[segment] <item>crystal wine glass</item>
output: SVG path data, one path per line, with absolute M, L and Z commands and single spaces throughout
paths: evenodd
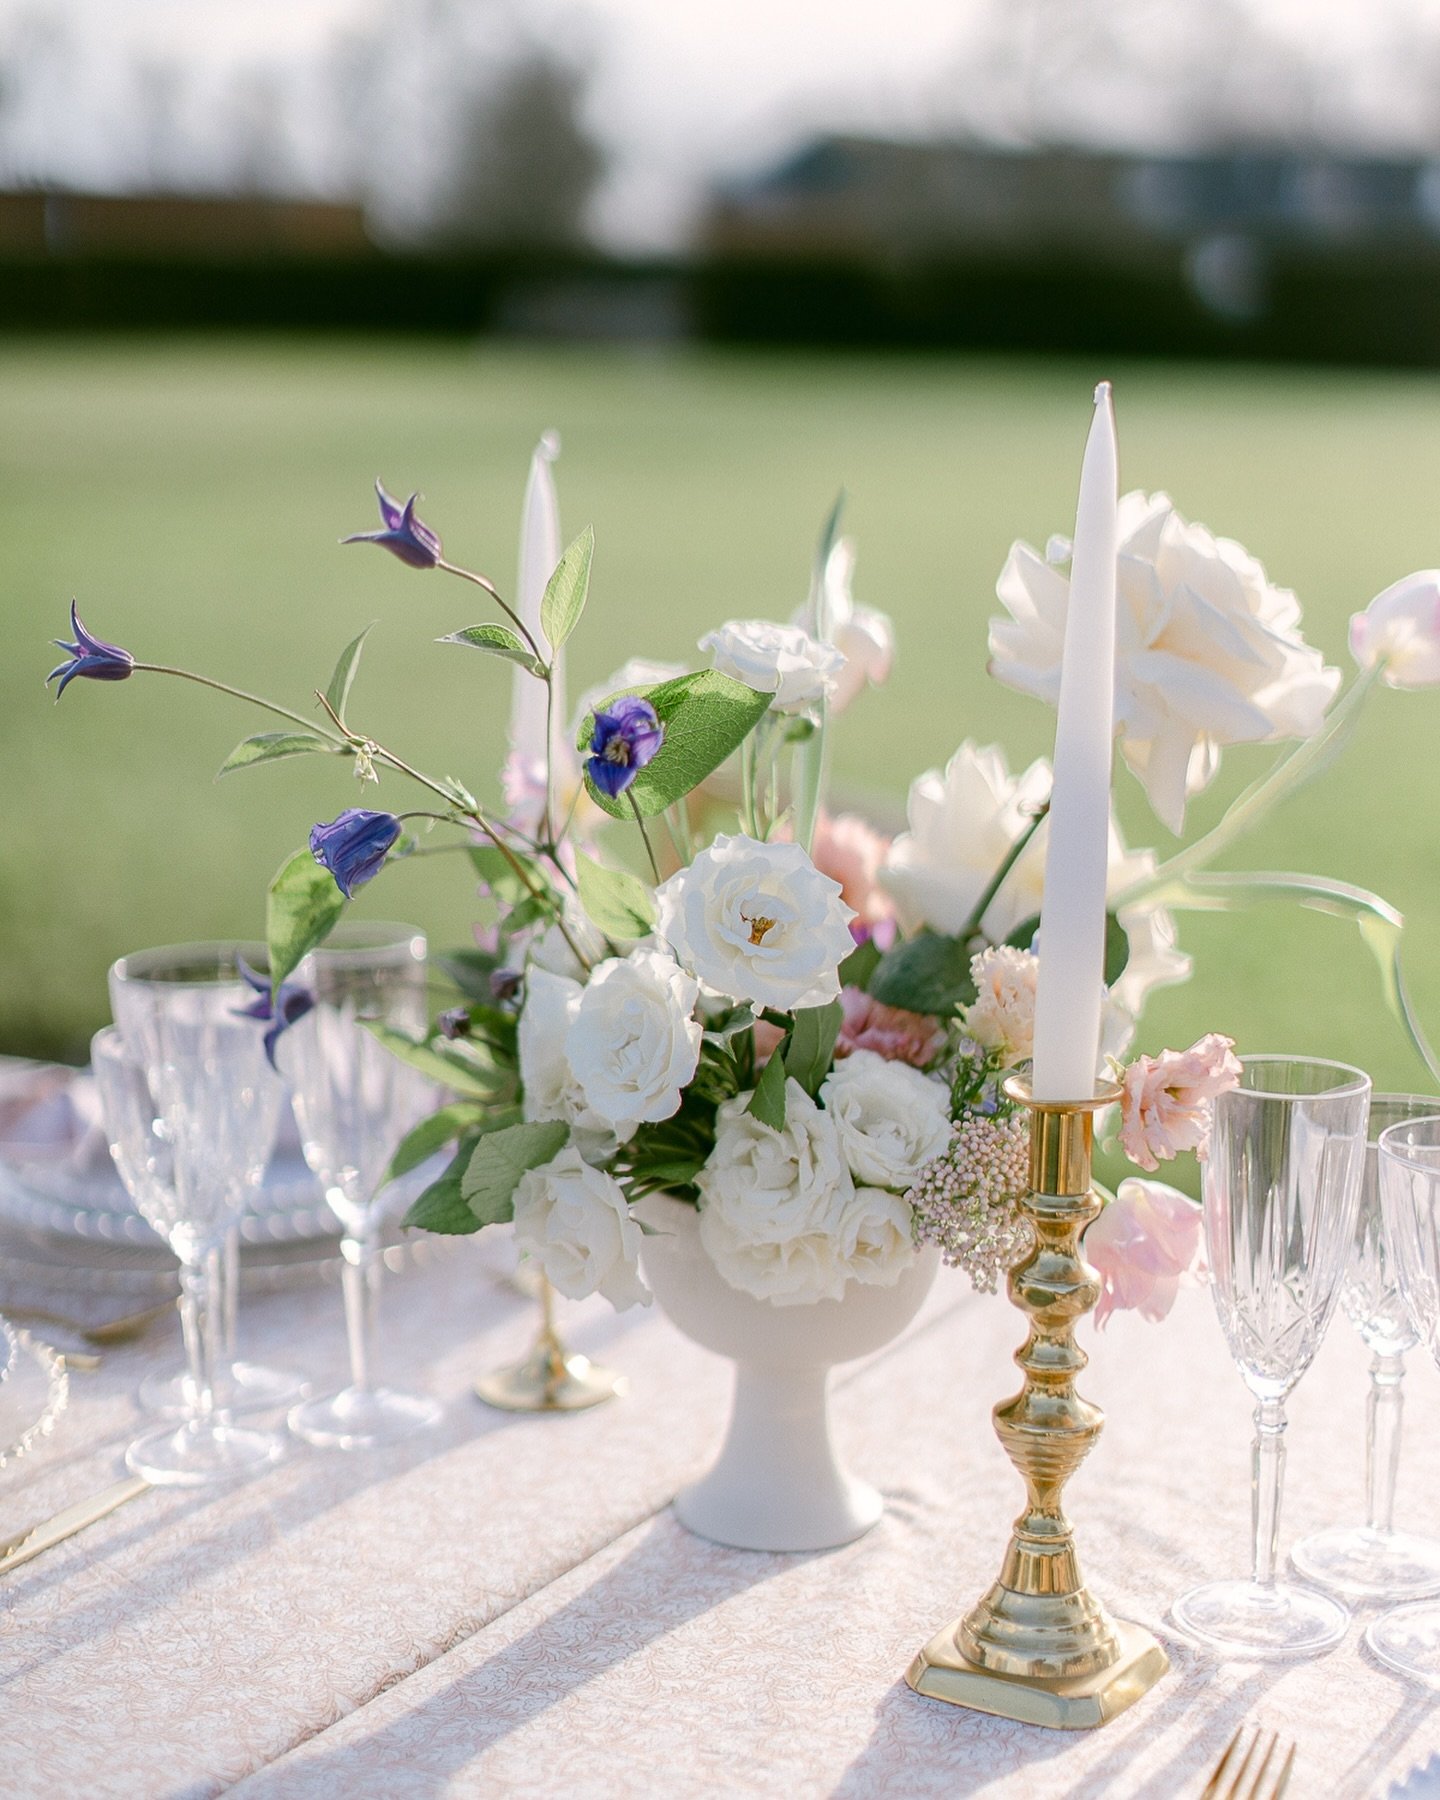
M 1384 1130 L 1379 1139 L 1380 1190 L 1385 1232 L 1394 1255 L 1401 1288 L 1414 1329 L 1440 1364 L 1440 1113 L 1398 1122 Z M 1388 1666 L 1433 1688 L 1440 1688 L 1440 1601 L 1430 1600 L 1401 1605 L 1371 1624 L 1365 1636 L 1370 1649 Z
M 1379 1188 L 1378 1136 L 1392 1124 L 1436 1114 L 1440 1098 L 1405 1094 L 1374 1094 L 1371 1099 L 1363 1183 L 1352 1251 L 1341 1291 L 1340 1305 L 1372 1354 L 1366 1445 L 1366 1513 L 1364 1525 L 1331 1527 L 1301 1540 L 1292 1548 L 1291 1562 L 1299 1574 L 1341 1593 L 1361 1598 L 1409 1599 L 1440 1590 L 1440 1540 L 1394 1530 L 1393 1517 L 1403 1403 L 1404 1356 L 1418 1341 L 1401 1293 L 1393 1255 L 1383 1229 Z
M 1300 1057 L 1243 1058 L 1240 1086 L 1217 1098 L 1204 1181 L 1203 1221 L 1214 1298 L 1227 1345 L 1256 1402 L 1252 1471 L 1252 1579 L 1214 1581 L 1187 1592 L 1175 1604 L 1172 1617 L 1190 1637 L 1227 1653 L 1251 1659 L 1313 1655 L 1339 1642 L 1349 1621 L 1347 1611 L 1329 1596 L 1276 1580 L 1286 1398 L 1315 1355 L 1333 1313 L 1352 1240 L 1361 1184 L 1370 1081 L 1361 1071 L 1342 1064 Z
M 375 1340 L 380 1282 L 385 1169 L 402 1135 L 423 1115 L 434 1089 L 421 1075 L 394 1056 L 366 1025 L 377 1022 L 415 1036 L 426 1028 L 426 941 L 419 931 L 408 925 L 344 922 L 302 964 L 299 977 L 315 996 L 315 1006 L 286 1033 L 278 1048 L 279 1061 L 292 1082 L 304 1153 L 342 1227 L 342 1273 L 351 1376 L 349 1386 L 298 1405 L 288 1416 L 292 1431 L 312 1444 L 349 1450 L 389 1443 L 437 1422 L 441 1409 L 434 1400 L 376 1384 Z
M 98 1035 L 92 1054 L 115 1162 L 141 1213 L 181 1259 L 182 1319 L 194 1401 L 190 1416 L 176 1429 L 160 1429 L 135 1440 L 125 1457 L 132 1470 L 159 1484 L 196 1485 L 256 1471 L 276 1461 L 284 1449 L 277 1435 L 234 1427 L 215 1384 L 221 1352 L 222 1258 L 226 1237 L 265 1169 L 284 1091 L 265 1058 L 262 1036 L 252 1020 L 237 1016 L 249 993 L 238 972 L 236 944 L 202 944 L 144 952 L 120 959 L 109 973 L 118 1033 Z

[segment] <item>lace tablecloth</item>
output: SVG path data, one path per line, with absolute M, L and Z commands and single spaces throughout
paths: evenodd
M 1097 1339 L 1084 1390 L 1108 1407 L 1108 1430 L 1067 1494 L 1092 1582 L 1115 1609 L 1156 1629 L 1172 1651 L 1173 1673 L 1129 1713 L 1099 1733 L 1047 1733 L 920 1700 L 901 1680 L 911 1654 L 992 1580 L 1021 1491 L 988 1426 L 990 1404 L 1014 1389 L 1018 1315 L 946 1275 L 907 1337 L 836 1379 L 836 1427 L 853 1467 L 885 1488 L 890 1510 L 873 1534 L 833 1555 L 790 1557 L 735 1553 L 688 1536 L 664 1509 L 676 1486 L 701 1467 L 724 1414 L 727 1371 L 652 1313 L 615 1316 L 600 1302 L 564 1310 L 574 1343 L 629 1372 L 632 1396 L 584 1415 L 547 1419 L 490 1413 L 468 1395 L 472 1377 L 527 1346 L 534 1307 L 489 1275 L 475 1243 L 461 1243 L 392 1284 L 389 1368 L 447 1401 L 446 1423 L 431 1439 L 366 1457 L 302 1451 L 265 1478 L 221 1496 L 152 1492 L 2 1581 L 0 1792 L 13 1797 L 208 1796 L 236 1785 L 246 1800 L 289 1797 L 826 1795 L 1189 1796 L 1242 1718 L 1300 1739 L 1293 1795 L 1369 1800 L 1440 1745 L 1440 1707 L 1371 1660 L 1359 1642 L 1364 1615 L 1331 1656 L 1298 1665 L 1222 1665 L 1185 1647 L 1164 1617 L 1175 1592 L 1202 1577 L 1244 1570 L 1248 1535 L 1248 1403 L 1203 1292 L 1187 1294 L 1163 1328 L 1123 1318 Z M 109 1483 L 138 1421 L 132 1390 L 168 1348 L 155 1336 L 75 1378 L 72 1407 L 50 1445 L 0 1476 L 0 1536 Z M 1357 1515 L 1361 1506 L 1365 1353 L 1340 1319 L 1293 1403 L 1284 1537 Z M 337 1292 L 259 1299 L 242 1327 L 249 1352 L 300 1364 L 319 1381 L 339 1373 L 343 1348 Z M 1440 1531 L 1440 1375 L 1413 1356 L 1400 1501 L 1406 1519 Z

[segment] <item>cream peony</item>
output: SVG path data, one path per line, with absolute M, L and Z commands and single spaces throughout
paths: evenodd
M 1351 617 L 1349 640 L 1352 654 L 1363 669 L 1380 666 L 1386 684 L 1398 688 L 1419 688 L 1440 683 L 1440 570 L 1425 570 L 1403 578 L 1378 594 L 1364 611 Z
M 1034 952 L 1005 945 L 990 948 L 972 958 L 971 971 L 978 995 L 964 1011 L 964 1029 L 967 1035 L 986 1049 L 1003 1052 L 1006 1063 L 1012 1064 L 1027 1060 L 1032 1056 L 1036 994 L 1039 960 Z
M 778 1132 L 746 1113 L 750 1096 L 745 1093 L 722 1104 L 717 1113 L 715 1146 L 699 1176 L 701 1242 L 724 1279 L 740 1290 L 779 1304 L 798 1304 L 840 1296 L 850 1272 L 847 1262 L 857 1240 L 846 1232 L 847 1213 L 854 1198 L 854 1186 L 845 1162 L 834 1122 L 793 1079 L 786 1083 L 786 1123 Z
M 799 626 L 783 626 L 766 620 L 733 620 L 700 639 L 698 648 L 711 653 L 715 669 L 755 690 L 773 694 L 772 711 L 796 714 L 831 694 L 845 664 L 844 654 L 832 644 L 820 642 Z
M 1131 492 L 1120 500 L 1115 708 L 1122 754 L 1141 780 L 1157 816 L 1177 834 L 1183 829 L 1186 801 L 1214 778 L 1223 746 L 1308 737 L 1316 731 L 1341 679 L 1300 636 L 1300 608 L 1292 592 L 1271 585 L 1261 565 L 1238 544 L 1183 520 L 1167 496 Z M 989 640 L 992 673 L 1011 686 L 1053 702 L 1057 701 L 1069 579 L 1025 543 L 1014 544 L 996 589 L 1010 617 L 992 619 Z M 1051 555 L 1062 561 L 1070 547 L 1052 542 Z
M 731 998 L 788 1011 L 825 1004 L 839 997 L 838 966 L 854 947 L 849 928 L 852 911 L 841 902 L 839 883 L 820 873 L 798 845 L 721 835 L 688 866 L 669 878 L 657 891 L 658 935 L 668 943 L 678 962 L 712 989 Z
M 599 1291 L 618 1311 L 652 1299 L 637 1270 L 642 1235 L 621 1188 L 611 1176 L 587 1164 L 574 1146 L 568 1145 L 549 1162 L 522 1174 L 514 1193 L 514 1235 L 517 1248 L 534 1256 L 557 1292 L 577 1300 Z
M 857 1050 L 834 1067 L 821 1086 L 820 1098 L 834 1126 L 854 1181 L 867 1187 L 903 1192 L 913 1184 L 922 1166 L 945 1151 L 952 1135 L 947 1087 L 903 1062 L 886 1060 L 871 1051 Z
M 909 829 L 894 840 L 877 879 L 894 900 L 902 929 L 909 935 L 924 926 L 953 935 L 962 931 L 999 867 L 1050 793 L 1049 764 L 1040 759 L 1019 776 L 1012 776 L 998 746 L 979 747 L 967 739 L 942 770 L 929 770 L 912 782 L 907 805 Z M 1188 979 L 1191 960 L 1178 951 L 1171 915 L 1155 908 L 1127 908 L 1119 916 L 1129 940 L 1130 958 L 1111 995 L 1132 1028 L 1151 989 Z M 1043 823 L 1012 867 L 979 921 L 985 937 L 998 944 L 1041 911 L 1046 833 Z M 1109 845 L 1108 891 L 1115 896 L 1140 883 L 1157 866 L 1153 851 L 1129 851 L 1112 817 Z
M 564 1057 L 588 1107 L 623 1137 L 631 1135 L 638 1123 L 668 1119 L 680 1106 L 682 1090 L 696 1072 L 703 1028 L 692 1016 L 700 988 L 667 954 L 639 949 L 622 958 L 611 958 L 594 969 L 564 1036 Z

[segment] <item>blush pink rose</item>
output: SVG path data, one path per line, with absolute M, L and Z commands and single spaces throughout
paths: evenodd
M 1113 1310 L 1136 1310 L 1152 1322 L 1162 1320 L 1171 1309 L 1183 1275 L 1193 1266 L 1199 1244 L 1201 1215 L 1197 1204 L 1171 1186 L 1131 1177 L 1121 1183 L 1116 1196 L 1089 1227 L 1083 1241 L 1084 1254 L 1102 1277 L 1102 1292 L 1094 1313 L 1097 1327 L 1103 1327 Z
M 841 884 L 841 899 L 857 913 L 851 929 L 892 924 L 895 915 L 893 902 L 876 880 L 892 841 L 873 829 L 864 819 L 850 813 L 832 817 L 821 811 L 816 821 L 811 853 L 815 867 Z
M 1194 1149 L 1203 1159 L 1208 1141 L 1212 1099 L 1236 1086 L 1242 1069 L 1232 1039 L 1219 1034 L 1208 1034 L 1182 1053 L 1165 1049 L 1157 1058 L 1141 1056 L 1126 1069 L 1123 1081 L 1121 1140 L 1126 1157 L 1148 1172 L 1182 1151 Z
M 835 1051 L 837 1060 L 859 1050 L 870 1050 L 886 1060 L 902 1062 L 924 1069 L 942 1051 L 946 1034 L 936 1018 L 882 1004 L 859 989 L 847 986 L 841 993 L 842 1021 Z

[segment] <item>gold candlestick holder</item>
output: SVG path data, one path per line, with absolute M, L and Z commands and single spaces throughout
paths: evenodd
M 538 1279 L 538 1294 L 542 1311 L 542 1324 L 531 1349 L 523 1359 L 482 1376 L 475 1382 L 474 1393 L 486 1404 L 507 1411 L 544 1412 L 567 1412 L 587 1409 L 626 1392 L 629 1386 L 626 1377 L 566 1348 L 557 1331 L 554 1318 L 554 1289 L 543 1272 Z
M 1119 1099 L 1120 1089 L 1108 1083 L 1092 1099 L 1076 1102 L 1036 1102 L 1025 1080 L 1008 1080 L 1005 1091 L 1031 1109 L 1030 1191 L 1019 1207 L 1033 1228 L 1034 1245 L 1008 1275 L 1009 1298 L 1031 1319 L 1029 1336 L 1014 1358 L 1025 1377 L 1020 1393 L 993 1411 L 997 1435 L 1026 1484 L 1027 1505 L 1015 1523 L 999 1579 L 973 1609 L 924 1645 L 906 1674 L 910 1686 L 923 1695 L 1013 1720 L 1054 1728 L 1077 1729 L 1100 1726 L 1130 1706 L 1166 1672 L 1169 1660 L 1159 1643 L 1137 1624 L 1112 1619 L 1082 1580 L 1072 1529 L 1061 1507 L 1063 1487 L 1100 1435 L 1104 1413 L 1075 1394 L 1074 1381 L 1089 1359 L 1074 1341 L 1074 1323 L 1095 1305 L 1100 1291 L 1096 1272 L 1083 1260 L 1079 1235 L 1102 1209 L 1090 1185 L 1095 1112 Z

